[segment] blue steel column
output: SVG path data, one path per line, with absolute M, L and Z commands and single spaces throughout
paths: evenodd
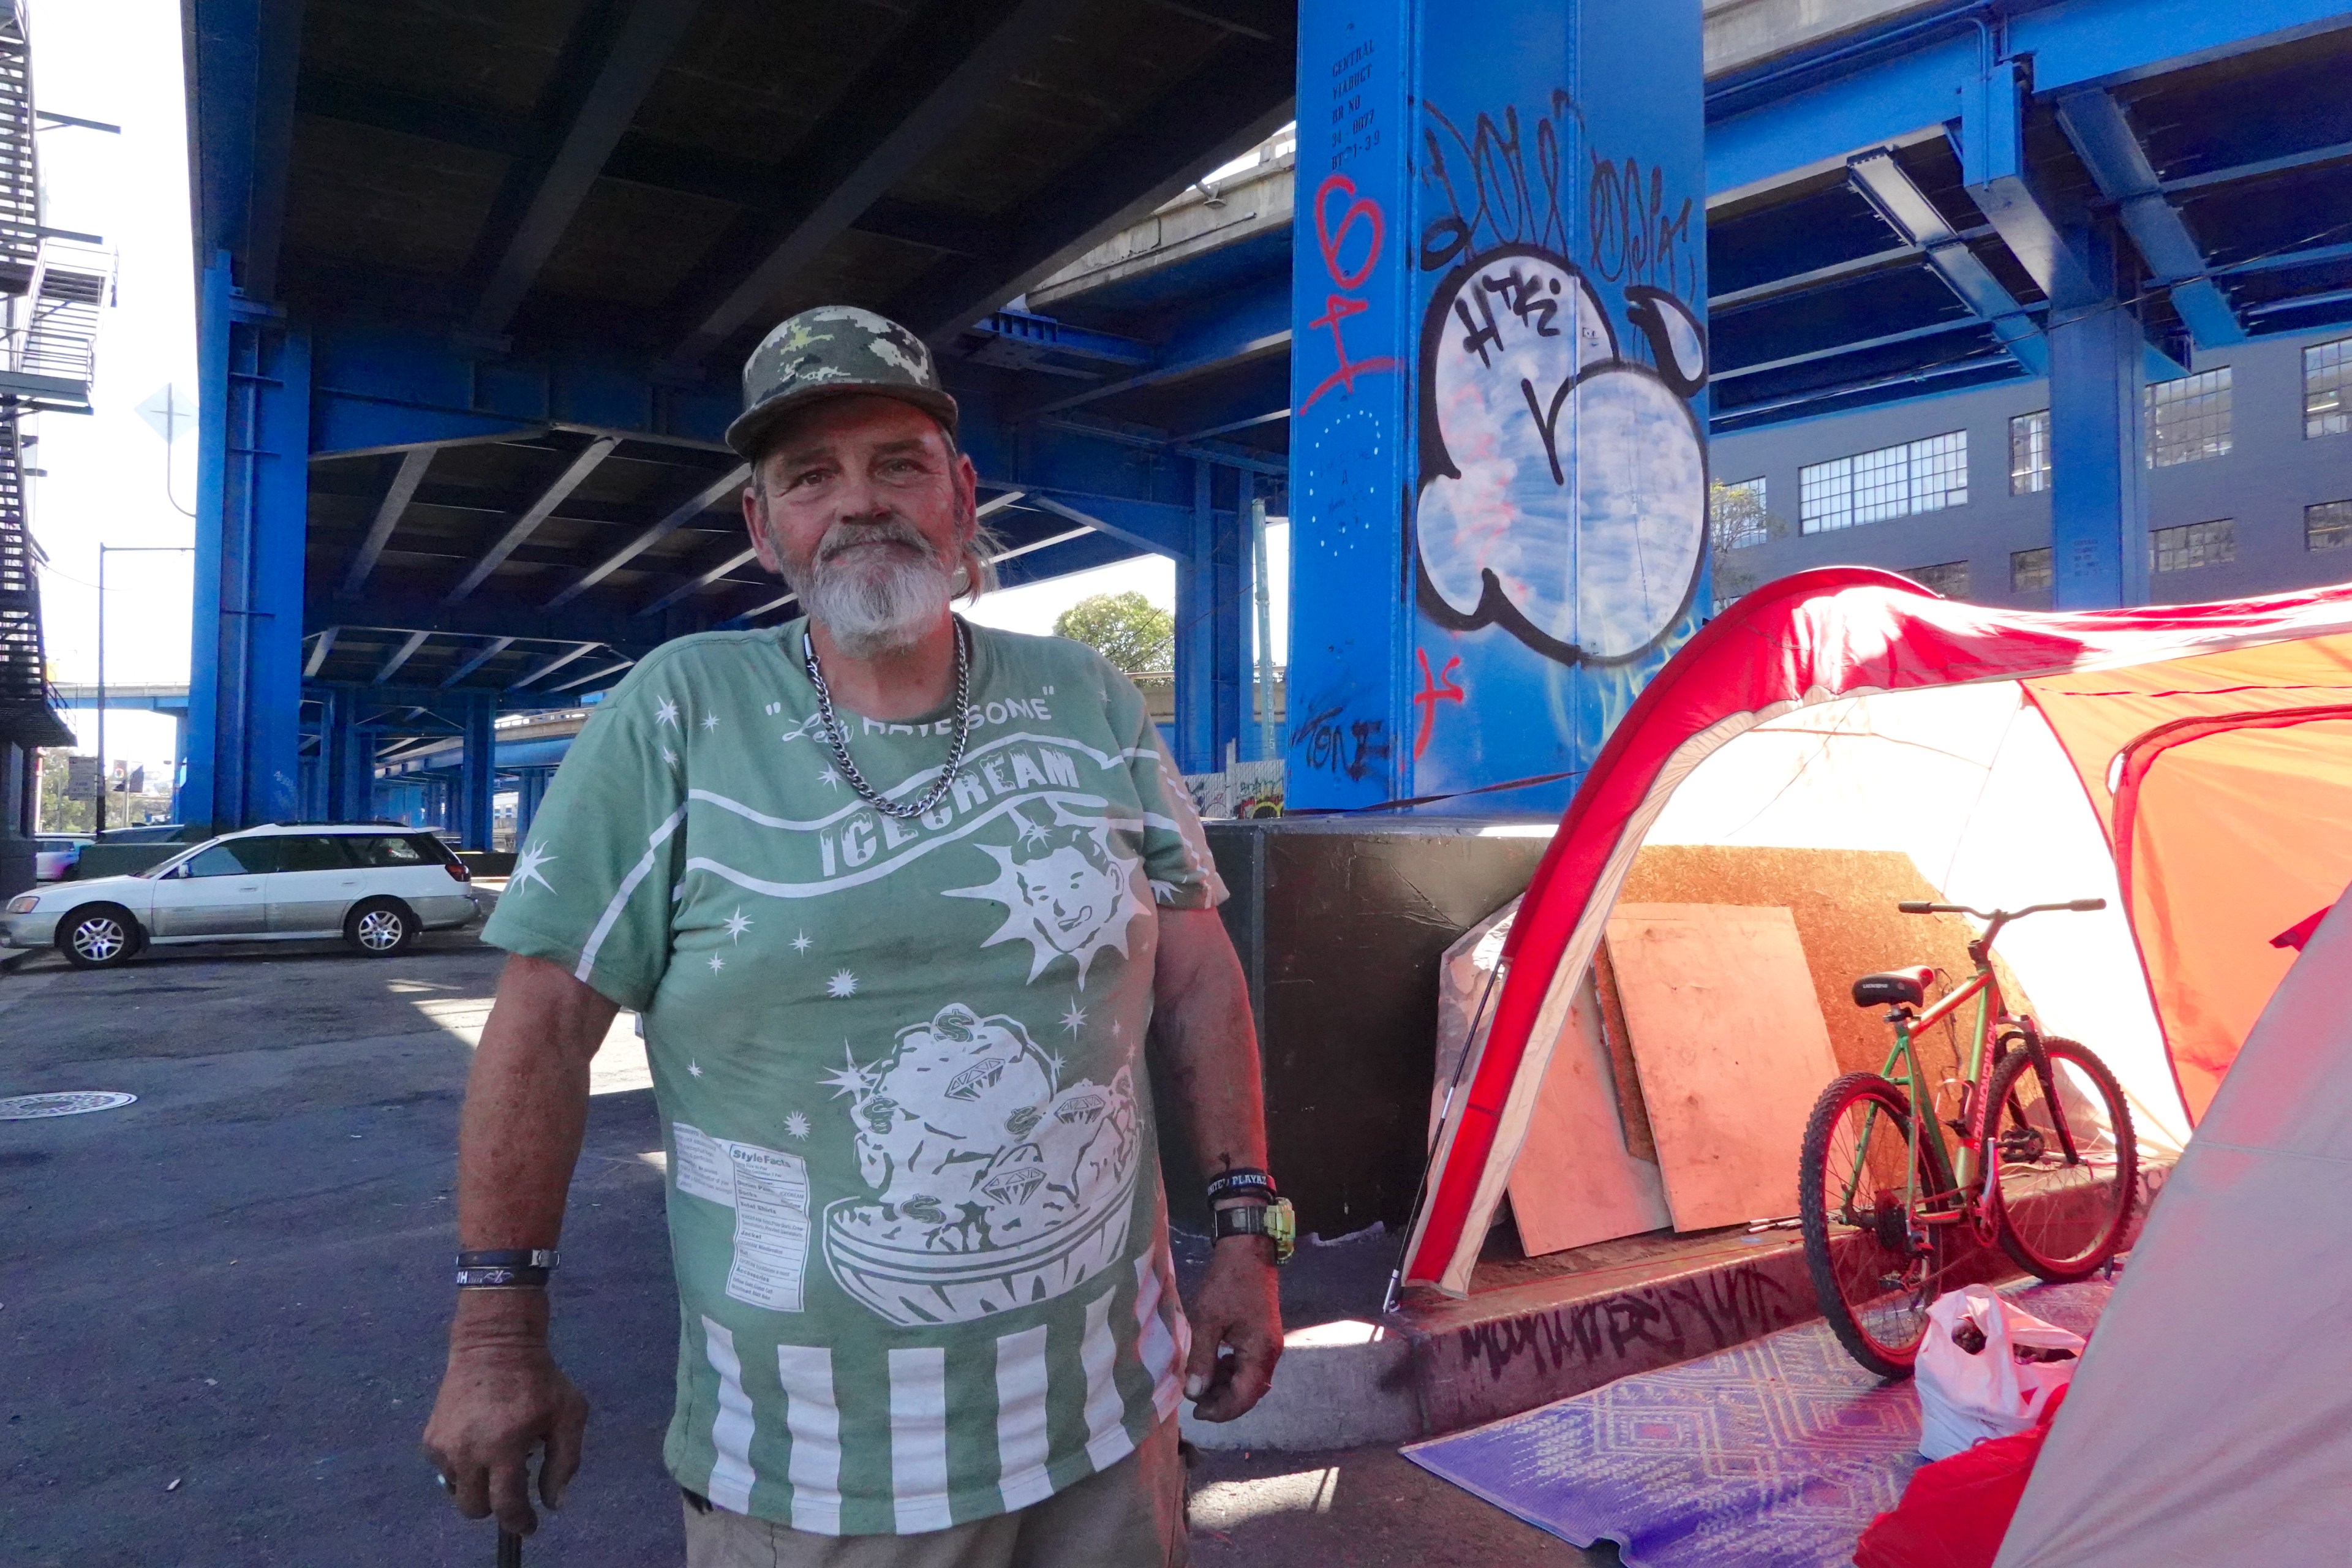
M 1232 514 L 1215 507 L 1216 466 L 1194 460 L 1194 505 L 1185 555 L 1178 562 L 1176 668 L 1177 749 L 1180 768 L 1188 773 L 1213 772 L 1223 768 L 1228 745 L 1240 738 L 1248 650 L 1243 633 L 1243 538 Z
M 517 776 L 515 842 L 518 850 L 525 844 L 553 770 L 539 767 L 520 769 Z
M 200 439 L 188 765 L 182 798 L 183 819 L 230 828 L 298 816 L 302 594 L 306 537 L 310 406 L 309 338 L 234 297 L 226 257 L 218 256 L 204 275 L 199 303 Z
M 495 739 L 496 698 L 486 690 L 467 696 L 461 765 L 457 784 L 454 824 L 468 849 L 488 851 L 492 847 L 494 798 L 496 784 Z
M 2083 294 L 2054 298 L 2049 321 L 2053 606 L 2063 610 L 2143 605 L 2148 598 L 2148 535 L 2144 410 L 2145 340 L 2141 325 L 2122 300 L 2115 235 L 2105 223 L 2092 223 L 2069 237 L 2093 280 Z
M 327 762 L 326 816 L 333 821 L 363 821 L 373 816 L 373 750 L 369 735 L 358 726 L 362 702 L 359 692 L 348 687 L 329 688 L 329 721 L 322 744 Z
M 1498 0 L 1465 11 L 1391 0 L 1303 0 L 1298 62 L 1298 224 L 1294 256 L 1291 460 L 1293 598 L 1286 797 L 1297 807 L 1351 806 L 1583 770 L 1655 668 L 1697 627 L 1706 585 L 1705 174 L 1699 8 L 1626 0 Z M 1574 780 L 1475 796 L 1461 808 L 1493 813 L 1557 810 Z

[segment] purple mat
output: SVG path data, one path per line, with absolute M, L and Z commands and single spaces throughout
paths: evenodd
M 1538 1527 L 1584 1548 L 1605 1537 L 1617 1542 L 1627 1568 L 1843 1568 L 1870 1519 L 1894 1506 L 1918 1465 L 1919 1402 L 1910 1381 L 1885 1384 L 1852 1362 L 1825 1323 L 1815 1321 L 1696 1362 L 1635 1376 L 1486 1426 L 1403 1448 L 1405 1458 Z M 2013 1298 L 2033 1315 L 2087 1336 L 2112 1289 L 2105 1280 L 2021 1289 Z

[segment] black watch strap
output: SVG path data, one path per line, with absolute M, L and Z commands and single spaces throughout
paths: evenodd
M 1213 1237 L 1219 1240 L 1234 1236 L 1264 1236 L 1267 1234 L 1268 1206 L 1256 1204 L 1244 1204 L 1214 1211 Z
M 1207 1183 L 1207 1199 L 1213 1205 L 1230 1199 L 1246 1198 L 1270 1203 L 1278 1195 L 1273 1179 L 1267 1172 L 1258 1168 L 1241 1167 L 1228 1170 Z

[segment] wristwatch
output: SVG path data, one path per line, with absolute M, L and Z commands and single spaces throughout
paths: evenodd
M 1234 1236 L 1264 1236 L 1274 1243 L 1277 1266 L 1289 1261 L 1296 1248 L 1295 1212 L 1289 1200 L 1276 1197 L 1266 1205 L 1248 1204 L 1214 1210 L 1213 1237 L 1219 1240 Z

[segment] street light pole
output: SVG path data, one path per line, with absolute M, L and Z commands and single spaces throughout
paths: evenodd
M 102 838 L 106 827 L 110 781 L 108 777 L 106 735 L 107 690 L 105 668 L 106 563 L 109 553 L 141 552 L 193 552 L 194 547 L 117 547 L 100 544 L 99 549 L 97 639 L 97 704 L 98 792 L 94 816 L 95 837 Z

